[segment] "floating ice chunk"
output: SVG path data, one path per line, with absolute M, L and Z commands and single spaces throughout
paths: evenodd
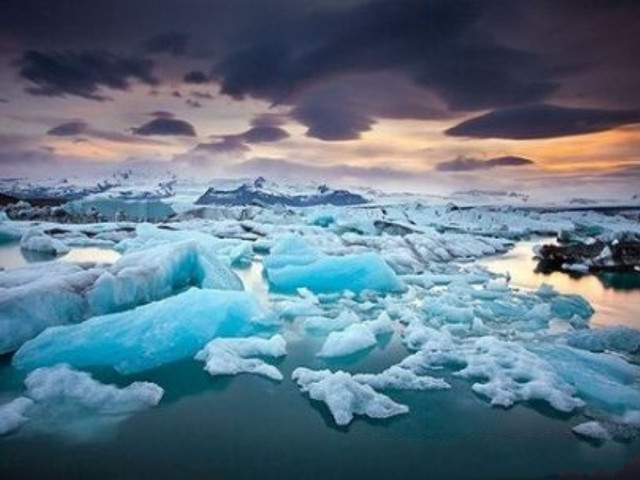
M 286 355 L 286 340 L 280 335 L 275 335 L 269 339 L 255 338 L 218 338 L 211 341 L 201 350 L 196 354 L 195 359 L 205 362 L 205 370 L 213 376 L 222 375 L 234 375 L 242 373 L 258 374 L 277 381 L 282 380 L 283 376 L 277 368 L 257 358 L 246 358 L 259 356 L 278 357 Z
M 574 327 L 586 326 L 589 318 L 593 315 L 594 311 L 590 304 L 582 296 L 575 294 L 570 294 L 568 295 L 560 295 L 553 297 L 550 304 L 553 314 L 562 319 L 567 320 L 574 320 L 578 323 L 578 319 L 583 319 Z
M 96 314 L 108 313 L 129 308 L 166 297 L 174 292 L 193 285 L 220 290 L 243 290 L 243 285 L 238 276 L 198 242 L 187 240 L 124 255 L 102 275 L 98 279 L 87 295 L 91 311 Z
M 22 233 L 17 229 L 10 225 L 4 224 L 6 223 L 0 223 L 0 240 L 0 244 L 4 243 L 11 242 L 21 239 Z M 0 212 L 0 216 L 4 214 L 4 212 Z M 0 222 L 1 222 L 5 219 L 0 218 Z
M 341 256 L 325 256 L 312 263 L 304 265 L 288 265 L 278 268 L 267 268 L 267 276 L 270 283 L 275 289 L 283 292 L 294 291 L 300 287 L 305 287 L 316 293 L 327 293 L 348 290 L 359 293 L 365 290 L 372 290 L 382 292 L 400 292 L 406 290 L 404 285 L 389 266 L 374 252 Z
M 440 320 L 446 323 L 471 323 L 474 318 L 473 308 L 466 305 L 466 303 L 449 294 L 435 297 L 427 297 L 423 303 L 422 308 L 428 318 L 432 318 Z
M 272 249 L 270 255 L 263 260 L 267 277 L 272 287 L 282 292 L 293 292 L 302 286 L 316 293 L 328 293 L 348 290 L 359 293 L 365 290 L 384 292 L 400 292 L 407 289 L 391 268 L 383 259 L 373 252 L 340 256 L 329 256 L 321 254 L 310 248 L 300 237 L 290 236 L 279 241 Z
M 445 335 L 433 335 L 434 339 L 423 344 L 418 352 L 404 359 L 399 365 L 419 373 L 426 370 L 445 367 L 457 369 L 455 376 L 476 381 L 472 385 L 472 390 L 481 396 L 490 400 L 491 405 L 508 408 L 518 402 L 537 400 L 545 401 L 555 409 L 564 412 L 569 412 L 585 404 L 581 399 L 574 397 L 576 391 L 571 384 L 563 380 L 547 362 L 529 351 L 519 343 L 503 341 L 491 336 L 454 341 Z
M 577 435 L 586 438 L 599 441 L 604 441 L 612 438 L 607 430 L 600 422 L 596 421 L 589 421 L 580 424 L 572 428 L 572 431 Z
M 393 333 L 394 331 L 393 323 L 387 313 L 383 311 L 375 320 L 371 320 L 363 322 L 363 325 L 369 329 L 376 337 L 379 336 Z
M 307 265 L 314 262 L 320 258 L 321 254 L 314 249 L 307 245 L 301 237 L 297 235 L 288 235 L 279 239 L 271 249 L 270 254 L 263 259 L 263 263 L 266 269 L 277 269 L 285 266 L 298 265 Z
M 87 307 L 84 293 L 101 273 L 101 269 L 85 269 L 80 266 L 58 262 L 51 262 L 8 271 L 0 272 L 0 354 L 13 351 L 20 347 L 23 343 L 39 334 L 47 327 L 81 321 L 84 317 Z
M 29 420 L 26 414 L 27 410 L 33 405 L 33 401 L 26 397 L 19 397 L 6 404 L 0 406 L 0 435 L 4 435 L 17 429 Z
M 276 307 L 279 317 L 288 320 L 292 320 L 298 317 L 311 317 L 321 315 L 323 314 L 323 310 L 319 307 L 315 298 L 304 298 L 300 299 L 287 300 L 279 303 Z
M 354 415 L 363 415 L 373 418 L 386 418 L 405 413 L 409 411 L 407 406 L 396 403 L 388 397 L 375 391 L 372 387 L 358 382 L 349 374 L 342 371 L 332 372 L 328 370 L 315 371 L 301 367 L 293 371 L 292 379 L 296 381 L 302 392 L 307 393 L 311 399 L 324 402 L 328 407 L 337 425 L 345 426 L 352 421 Z
M 537 344 L 527 347 L 540 357 L 546 360 L 562 379 L 573 386 L 582 398 L 610 413 L 621 414 L 629 410 L 640 410 L 640 392 L 637 387 L 640 380 L 640 367 L 628 363 L 620 357 L 604 353 L 594 353 L 566 346 L 543 344 Z
M 203 251 L 210 255 L 218 257 L 227 265 L 240 266 L 250 263 L 253 257 L 253 249 L 248 241 L 225 238 L 217 238 L 210 234 L 195 230 L 177 230 L 165 228 L 159 228 L 150 224 L 143 223 L 136 226 L 136 237 L 125 239 L 116 245 L 115 249 L 123 253 L 130 253 L 163 245 L 187 241 L 192 241 L 198 243 Z
M 39 368 L 30 373 L 25 380 L 27 395 L 39 405 L 46 404 L 69 404 L 103 414 L 114 415 L 120 415 L 142 410 L 157 405 L 165 392 L 159 385 L 148 382 L 134 382 L 124 388 L 103 384 L 92 378 L 90 374 L 72 369 L 67 365 L 62 364 L 57 366 Z
M 249 266 L 253 260 L 253 256 L 254 254 L 252 246 L 249 242 L 242 242 L 236 246 L 231 249 L 229 256 L 231 262 L 231 266 L 236 267 L 244 268 Z
M 386 389 L 395 390 L 428 390 L 449 389 L 450 385 L 442 379 L 424 375 L 417 375 L 411 370 L 395 365 L 377 374 L 357 374 L 353 375 L 353 379 L 360 383 L 368 385 L 375 389 L 386 390 Z
M 472 389 L 479 394 L 490 399 L 492 405 L 508 408 L 518 401 L 543 400 L 558 411 L 569 412 L 585 404 L 573 396 L 574 389 L 557 376 L 548 364 L 528 351 L 521 345 L 511 342 L 505 342 L 489 336 L 480 338 L 475 344 L 475 348 L 466 355 L 466 367 L 454 374 L 464 378 L 486 379 L 489 381 L 472 384 Z
M 31 370 L 38 367 L 66 363 L 77 367 L 90 366 L 110 366 L 125 374 L 143 371 L 184 358 L 192 357 L 208 342 L 217 336 L 226 337 L 250 334 L 256 328 L 251 321 L 259 321 L 261 314 L 257 300 L 253 295 L 245 292 L 191 289 L 181 294 L 128 311 L 91 318 L 81 324 L 50 328 L 34 339 L 24 344 L 13 358 L 13 364 L 18 368 Z
M 421 320 L 417 319 L 408 324 L 403 333 L 403 342 L 409 349 L 414 350 L 432 351 L 433 350 L 444 351 L 454 349 L 454 344 L 451 334 L 443 330 L 438 330 L 423 324 Z
M 536 293 L 539 297 L 546 299 L 549 299 L 558 295 L 558 293 L 552 285 L 544 283 L 542 283 L 539 287 Z
M 58 255 L 70 252 L 69 247 L 61 241 L 46 234 L 37 228 L 32 228 L 23 235 L 20 243 L 20 247 L 25 250 L 35 251 L 54 255 Z
M 330 333 L 317 356 L 320 357 L 338 357 L 353 354 L 372 347 L 377 344 L 376 338 L 373 332 L 362 323 L 356 323 L 349 326 L 342 331 Z
M 343 330 L 352 324 L 359 322 L 359 318 L 352 310 L 343 310 L 337 317 L 315 316 L 310 317 L 305 320 L 304 325 L 305 330 L 314 333 L 326 333 L 334 331 Z
M 637 352 L 640 348 L 640 331 L 627 327 L 613 327 L 599 329 L 574 331 L 567 333 L 564 337 L 568 345 L 585 350 L 596 352 L 601 352 L 608 350 L 629 353 Z

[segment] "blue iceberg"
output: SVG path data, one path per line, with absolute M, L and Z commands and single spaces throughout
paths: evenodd
M 246 336 L 254 331 L 257 326 L 252 322 L 261 320 L 261 312 L 256 298 L 251 294 L 244 292 L 191 289 L 181 294 L 128 311 L 92 318 L 80 324 L 49 328 L 37 337 L 24 344 L 14 356 L 13 363 L 16 367 L 27 370 L 64 363 L 77 367 L 111 366 L 123 375 L 143 371 L 185 358 L 191 358 L 211 340 L 216 337 Z
M 387 263 L 378 254 L 371 252 L 338 256 L 329 256 L 316 251 L 308 246 L 298 237 L 286 237 L 274 246 L 269 256 L 264 259 L 264 265 L 268 281 L 275 290 L 283 292 L 294 292 L 299 288 L 306 288 L 315 293 L 329 293 L 348 290 L 358 294 L 366 289 L 385 293 L 405 291 L 406 287 Z

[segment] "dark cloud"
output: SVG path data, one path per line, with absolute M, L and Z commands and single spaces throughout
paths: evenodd
M 479 138 L 532 139 L 549 138 L 584 134 L 609 130 L 623 125 L 640 123 L 640 110 L 611 110 L 561 107 L 552 105 L 540 104 L 498 110 L 467 120 L 449 129 L 445 133 L 451 136 L 461 136 Z
M 187 45 L 190 37 L 187 34 L 178 32 L 168 32 L 149 38 L 144 44 L 144 48 L 147 53 L 152 54 L 169 54 L 175 56 L 180 56 L 185 54 L 187 50 Z
M 251 125 L 256 127 L 271 126 L 283 126 L 286 122 L 286 116 L 281 114 L 271 113 L 265 113 L 254 117 L 251 121 Z
M 59 125 L 52 128 L 47 131 L 47 135 L 58 136 L 74 136 L 79 135 L 83 133 L 87 130 L 88 126 L 87 122 L 79 121 L 71 121 Z
M 533 165 L 535 162 L 527 158 L 515 156 L 505 156 L 493 158 L 485 160 L 461 156 L 453 160 L 439 163 L 435 166 L 436 170 L 444 172 L 460 172 L 480 170 L 484 170 L 502 167 L 520 167 Z
M 134 57 L 124 57 L 105 51 L 86 51 L 44 52 L 31 50 L 25 52 L 20 60 L 16 62 L 19 68 L 20 75 L 35 85 L 27 88 L 28 92 L 35 95 L 56 96 L 73 95 L 89 99 L 102 101 L 108 98 L 102 92 L 103 87 L 114 90 L 128 90 L 133 79 L 153 86 L 159 82 L 153 75 L 153 62 L 147 59 Z
M 640 50 L 637 25 L 640 20 L 640 1 L 599 2 L 595 0 L 542 0 L 522 2 L 459 0 L 310 0 L 303 2 L 291 0 L 155 0 L 105 0 L 52 2 L 48 0 L 4 0 L 0 28 L 17 49 L 56 50 L 105 48 L 112 51 L 129 52 L 145 38 L 143 53 L 168 55 L 154 57 L 171 83 L 181 79 L 176 72 L 187 72 L 184 82 L 219 81 L 222 93 L 237 98 L 253 97 L 291 109 L 292 118 L 308 127 L 307 135 L 325 140 L 352 140 L 372 128 L 380 118 L 439 119 L 476 111 L 499 110 L 544 102 L 599 109 L 640 108 L 640 70 L 637 66 Z M 36 84 L 35 92 L 104 98 L 101 88 L 118 88 L 94 80 L 75 85 L 47 80 Z M 146 81 L 132 74 L 126 81 Z M 178 61 L 170 55 L 184 55 Z
M 130 134 L 114 131 L 99 129 L 90 126 L 88 122 L 81 120 L 73 120 L 75 121 L 66 122 L 51 128 L 47 131 L 47 135 L 62 137 L 75 137 L 82 136 L 82 138 L 75 138 L 73 143 L 82 143 L 87 142 L 91 139 L 98 139 L 116 143 L 137 144 L 147 144 L 164 145 L 164 143 L 156 140 L 147 139 L 143 139 Z M 152 116 L 169 114 L 169 112 L 158 111 L 151 114 Z M 158 117 L 162 119 L 168 117 Z
M 210 82 L 211 80 L 205 73 L 199 70 L 192 70 L 185 74 L 183 78 L 183 82 L 190 84 L 204 84 Z
M 223 138 L 223 139 L 207 143 L 198 144 L 193 150 L 193 152 L 211 154 L 215 155 L 220 154 L 236 153 L 241 154 L 250 151 L 250 148 L 242 142 L 233 138 Z
M 154 135 L 169 136 L 188 136 L 195 137 L 196 133 L 195 128 L 189 123 L 183 120 L 173 118 L 159 117 L 148 122 L 139 127 L 131 129 L 135 135 L 150 136 Z
M 149 115 L 150 116 L 157 118 L 174 118 L 175 116 L 176 115 L 171 112 L 163 110 L 155 110 L 157 111 L 150 112 Z
M 289 137 L 288 131 L 276 126 L 268 126 L 255 126 L 240 134 L 236 137 L 247 143 L 251 144 L 254 143 L 265 143 L 276 142 Z

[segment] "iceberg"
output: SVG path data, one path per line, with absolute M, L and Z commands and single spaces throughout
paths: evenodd
M 200 251 L 209 257 L 214 256 L 223 261 L 226 265 L 240 267 L 248 265 L 253 260 L 253 250 L 251 242 L 227 238 L 218 238 L 210 234 L 197 230 L 178 230 L 171 228 L 160 228 L 151 224 L 143 223 L 136 226 L 135 237 L 124 239 L 115 246 L 116 250 L 123 253 L 132 253 L 164 245 L 188 241 L 192 241 L 198 243 Z
M 237 275 L 211 252 L 195 241 L 186 240 L 124 255 L 110 267 L 90 267 L 63 262 L 53 262 L 0 272 L 0 353 L 13 351 L 48 327 L 80 322 L 90 316 L 116 312 L 161 299 L 192 286 L 221 290 L 243 290 L 243 284 Z
M 78 322 L 84 319 L 88 309 L 85 297 L 85 293 L 104 270 L 97 268 L 83 268 L 82 266 L 63 262 L 51 262 L 44 264 L 36 264 L 31 266 L 0 272 L 0 354 L 14 351 L 27 341 L 33 338 L 48 327 Z
M 166 297 L 175 292 L 191 286 L 222 290 L 243 290 L 244 286 L 237 275 L 199 242 L 191 240 L 163 245 L 124 255 L 99 277 L 87 294 L 89 306 L 94 314 L 103 314 L 126 309 Z
M 298 385 L 301 391 L 308 394 L 311 399 L 325 403 L 329 409 L 337 425 L 342 426 L 348 425 L 353 419 L 354 415 L 362 415 L 377 419 L 386 418 L 406 413 L 409 411 L 408 407 L 397 403 L 388 397 L 375 391 L 371 386 L 357 382 L 349 373 L 341 371 L 333 372 L 326 370 L 315 371 L 300 366 L 292 372 L 292 378 Z
M 611 327 L 607 328 L 572 331 L 566 334 L 563 338 L 569 346 L 593 352 L 603 352 L 607 350 L 628 353 L 636 353 L 640 348 L 640 331 L 627 327 Z
M 253 332 L 262 315 L 256 298 L 251 294 L 244 292 L 211 290 L 192 288 L 180 294 L 124 312 L 94 317 L 80 324 L 49 328 L 37 337 L 25 343 L 14 355 L 13 363 L 17 368 L 29 370 L 65 362 L 75 367 L 109 366 L 124 374 L 134 373 L 150 369 L 185 358 L 191 358 L 211 340 L 216 337 L 244 336 Z
M 26 413 L 33 404 L 32 400 L 26 397 L 18 397 L 10 402 L 0 406 L 0 436 L 4 435 L 16 430 L 29 420 Z
M 48 235 L 37 228 L 32 228 L 23 235 L 20 242 L 20 247 L 25 250 L 35 251 L 52 255 L 59 255 L 67 253 L 71 250 L 69 247 L 61 241 Z
M 640 382 L 640 367 L 629 363 L 617 356 L 605 353 L 595 353 L 561 345 L 535 344 L 528 347 L 553 368 L 561 378 L 575 389 L 581 398 L 611 414 L 622 414 L 632 410 L 640 410 L 640 392 L 637 387 Z
M 286 340 L 280 335 L 275 335 L 269 339 L 251 337 L 247 338 L 217 338 L 208 343 L 205 347 L 196 354 L 195 359 L 205 362 L 205 370 L 213 376 L 224 375 L 234 375 L 242 373 L 261 375 L 276 381 L 281 381 L 283 377 L 279 370 L 275 367 L 258 358 L 248 358 L 252 357 L 271 357 L 276 358 L 286 355 Z
M 370 320 L 363 322 L 363 325 L 373 333 L 376 337 L 384 335 L 392 334 L 394 332 L 394 328 L 393 323 L 387 312 L 383 311 L 375 320 Z
M 304 287 L 315 293 L 329 293 L 349 290 L 355 293 L 370 290 L 386 293 L 393 292 L 402 292 L 407 289 L 390 266 L 378 255 L 372 252 L 339 256 L 324 255 L 308 247 L 301 239 L 288 237 L 278 242 L 267 257 L 263 261 L 268 281 L 275 290 L 285 292 L 294 292 L 299 288 Z
M 362 323 L 356 323 L 349 326 L 342 331 L 335 332 L 331 332 L 325 341 L 320 351 L 317 355 L 319 357 L 329 358 L 349 355 L 371 348 L 377 344 L 376 337 L 373 332 Z

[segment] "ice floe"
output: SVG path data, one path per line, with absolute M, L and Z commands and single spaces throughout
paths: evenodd
M 234 375 L 245 373 L 260 375 L 278 381 L 283 379 L 281 372 L 275 367 L 257 357 L 271 357 L 276 358 L 286 355 L 286 340 L 280 335 L 275 335 L 269 339 L 253 337 L 245 338 L 217 338 L 208 343 L 205 347 L 196 354 L 195 359 L 206 362 L 204 369 L 212 376 L 227 375 Z
M 378 393 L 370 386 L 356 381 L 350 374 L 343 371 L 332 372 L 328 370 L 316 371 L 301 367 L 293 371 L 292 378 L 298 385 L 302 392 L 306 393 L 313 400 L 324 402 L 329 409 L 337 425 L 343 426 L 349 424 L 355 415 L 361 415 L 377 419 L 386 418 L 406 413 L 409 411 L 408 407 L 395 402 L 385 395 Z

